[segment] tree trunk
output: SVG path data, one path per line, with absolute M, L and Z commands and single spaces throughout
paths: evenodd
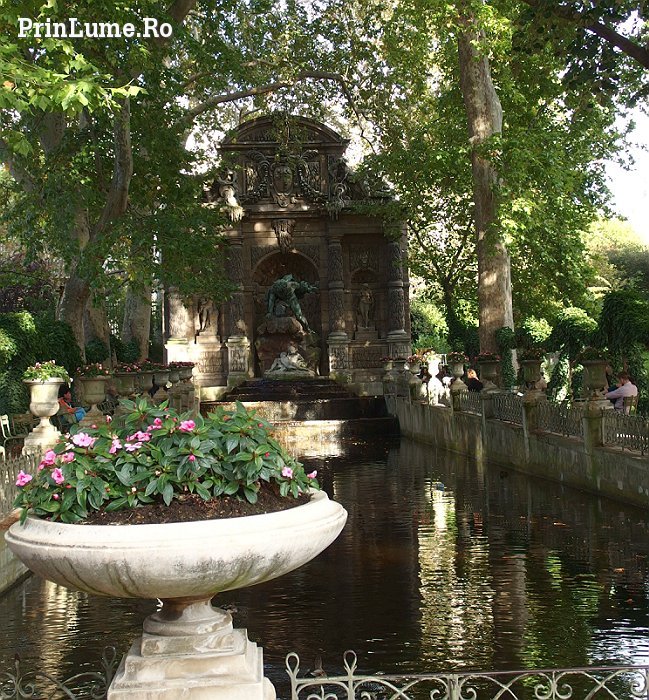
M 482 352 L 498 352 L 494 333 L 503 326 L 513 326 L 510 259 L 499 228 L 497 218 L 497 207 L 494 191 L 498 175 L 493 165 L 481 148 L 490 137 L 502 131 L 502 111 L 499 99 L 492 82 L 488 58 L 477 50 L 483 35 L 476 29 L 474 17 L 463 20 L 465 31 L 459 34 L 458 45 L 461 89 L 465 106 L 472 153 L 472 166 L 474 201 L 474 213 L 478 267 L 478 291 L 480 348 Z
M 142 360 L 148 357 L 149 342 L 151 321 L 151 291 L 150 287 L 146 287 L 143 291 L 136 291 L 129 287 L 127 291 L 121 335 L 124 342 L 135 339 L 139 348 L 139 359 Z
M 108 320 L 104 306 L 96 306 L 92 303 L 92 299 L 89 299 L 86 309 L 84 319 L 84 328 L 86 343 L 93 339 L 100 339 L 105 345 L 109 352 L 107 359 L 108 363 L 112 364 L 110 337 L 110 330 Z

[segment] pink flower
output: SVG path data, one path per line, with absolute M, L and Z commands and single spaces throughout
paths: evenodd
M 56 467 L 58 468 L 53 469 L 52 473 L 52 477 L 54 481 L 58 484 L 61 484 L 65 479 L 62 472 L 60 468 Z
M 21 470 L 17 476 L 16 485 L 21 487 L 24 486 L 32 480 L 33 476 Z
M 190 432 L 194 429 L 196 425 L 194 421 L 192 420 L 183 420 L 180 424 L 180 430 L 186 432 Z
M 188 461 L 193 462 L 197 459 L 196 458 L 195 455 L 191 454 L 189 455 L 188 456 Z
M 317 475 L 317 470 L 314 470 L 314 471 L 308 474 L 307 473 L 307 477 L 311 479 L 315 479 Z
M 45 454 L 41 463 L 42 464 L 47 466 L 51 466 L 55 463 L 57 455 L 53 450 L 48 450 Z
M 109 449 L 109 453 L 112 454 L 116 454 L 117 450 L 122 448 L 122 444 L 118 438 L 113 438 L 111 446 Z
M 137 442 L 125 445 L 125 450 L 129 452 L 133 452 L 142 447 L 142 443 L 140 442 Z
M 108 415 L 106 415 L 105 418 L 107 423 L 110 423 L 112 420 L 112 416 Z
M 162 419 L 160 417 L 156 417 L 155 419 L 154 417 L 153 425 L 157 428 L 161 427 L 163 422 L 162 423 Z
M 54 493 L 52 496 L 54 500 L 59 500 L 60 496 L 58 495 L 60 494 Z
M 81 432 L 72 436 L 71 440 L 76 446 L 83 447 L 92 447 L 94 444 L 97 438 L 92 437 L 86 433 Z
M 151 440 L 149 432 L 138 431 L 127 438 L 130 441 L 147 441 Z
M 292 478 L 293 476 L 293 470 L 289 467 L 285 466 L 282 470 L 281 475 L 287 478 Z
M 66 452 L 61 455 L 61 461 L 65 463 L 69 463 L 75 459 L 75 454 L 72 452 Z

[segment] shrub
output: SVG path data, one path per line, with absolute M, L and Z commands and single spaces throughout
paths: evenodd
M 107 345 L 100 338 L 92 338 L 85 346 L 86 361 L 91 364 L 104 362 L 110 358 L 110 351 Z

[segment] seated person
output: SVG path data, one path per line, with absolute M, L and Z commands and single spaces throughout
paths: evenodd
M 86 412 L 83 407 L 76 407 L 72 406 L 72 398 L 70 386 L 64 384 L 59 387 L 59 396 L 58 400 L 59 404 L 58 416 L 62 416 L 62 423 L 66 424 L 66 426 L 80 421 L 85 416 Z
M 625 411 L 624 403 L 624 398 L 638 396 L 638 389 L 632 382 L 627 372 L 621 372 L 618 374 L 619 386 L 615 390 L 609 391 L 605 394 L 605 398 L 612 400 L 614 400 L 614 409 L 618 411 Z M 627 408 L 626 412 L 628 412 L 629 408 Z
M 471 369 L 467 370 L 467 379 L 466 384 L 469 391 L 476 392 L 480 392 L 483 388 L 483 384 L 478 378 L 475 369 Z

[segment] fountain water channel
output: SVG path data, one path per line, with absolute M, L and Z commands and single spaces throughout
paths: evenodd
M 263 645 L 266 671 L 282 699 L 288 697 L 284 658 L 289 651 L 297 652 L 305 669 L 321 663 L 331 675 L 341 671 L 343 651 L 354 648 L 358 655 L 360 673 L 416 673 L 476 669 L 488 670 L 649 663 L 649 513 L 461 457 L 410 442 L 377 440 L 346 442 L 339 454 L 304 459 L 318 470 L 327 491 L 349 511 L 348 523 L 338 540 L 314 561 L 275 581 L 217 596 L 216 602 L 232 610 L 236 626 L 248 629 L 249 638 Z M 62 679 L 80 670 L 97 669 L 103 648 L 113 644 L 121 655 L 140 632 L 143 618 L 155 609 L 157 603 L 107 599 L 75 593 L 32 576 L 0 598 L 0 672 L 9 669 L 17 652 L 26 666 L 36 667 Z

